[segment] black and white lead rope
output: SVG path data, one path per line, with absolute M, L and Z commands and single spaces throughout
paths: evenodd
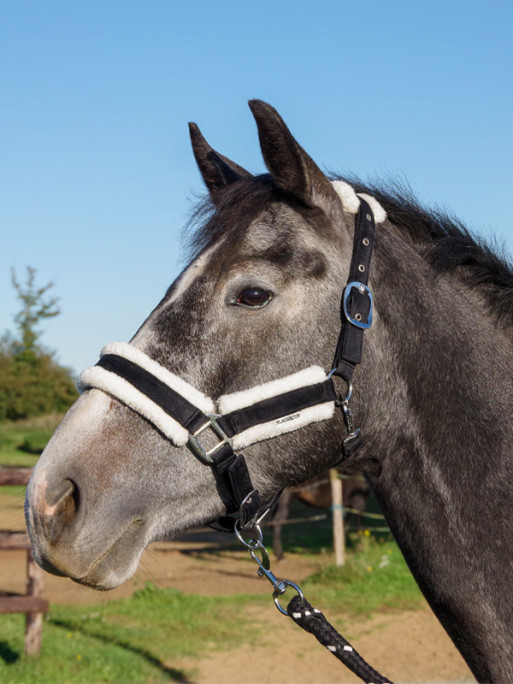
M 393 684 L 390 680 L 371 667 L 343 636 L 339 634 L 327 620 L 321 611 L 311 606 L 307 600 L 300 594 L 296 594 L 290 601 L 287 608 L 287 613 L 300 627 L 314 635 L 319 642 L 357 676 L 368 684 Z
M 392 684 L 391 680 L 385 677 L 369 665 L 365 660 L 352 646 L 327 620 L 321 611 L 311 605 L 304 596 L 300 587 L 292 581 L 278 579 L 271 570 L 269 555 L 263 543 L 263 535 L 260 525 L 256 523 L 241 531 L 236 525 L 235 532 L 239 540 L 249 551 L 252 559 L 257 563 L 259 576 L 267 578 L 273 587 L 273 596 L 276 607 L 282 614 L 287 615 L 300 627 L 315 636 L 318 641 L 322 645 L 358 677 L 368 684 Z M 290 600 L 286 609 L 281 605 L 280 600 L 289 588 L 296 592 Z M 250 539 L 245 538 L 249 533 Z

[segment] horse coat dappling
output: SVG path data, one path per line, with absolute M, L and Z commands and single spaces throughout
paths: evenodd
M 365 332 L 362 361 L 353 376 L 352 412 L 365 440 L 362 447 L 343 462 L 347 473 L 364 472 L 412 571 L 427 600 L 480 681 L 513 681 L 513 633 L 511 540 L 513 507 L 512 352 L 513 275 L 508 265 L 492 251 L 476 242 L 456 220 L 423 209 L 406 193 L 329 180 L 294 139 L 275 109 L 255 100 L 250 105 L 257 124 L 262 152 L 269 174 L 254 176 L 210 148 L 196 126 L 191 125 L 192 148 L 211 197 L 198 213 L 192 260 L 129 343 L 134 352 L 179 378 L 207 399 L 234 395 L 317 366 L 329 372 L 339 333 L 341 293 L 348 278 L 355 219 L 362 193 L 378 222 L 369 282 L 375 302 L 373 326 Z M 143 549 L 153 540 L 171 538 L 189 528 L 217 520 L 226 513 L 227 486 L 183 441 L 181 447 L 142 410 L 135 410 L 106 389 L 87 389 L 67 414 L 39 460 L 27 492 L 27 522 L 37 560 L 46 569 L 99 589 L 114 588 L 134 573 Z M 243 450 L 251 482 L 263 499 L 325 471 L 339 461 L 347 429 L 338 409 L 296 430 L 251 443 Z

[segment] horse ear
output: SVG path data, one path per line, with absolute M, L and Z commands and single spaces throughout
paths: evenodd
M 252 174 L 223 155 L 214 150 L 205 139 L 197 125 L 191 122 L 189 128 L 193 152 L 200 171 L 207 188 L 214 199 L 217 190 L 236 181 L 246 178 L 251 178 Z
M 308 206 L 320 206 L 325 208 L 326 203 L 331 204 L 336 199 L 336 195 L 331 184 L 325 175 L 301 146 L 297 142 L 276 110 L 268 104 L 260 100 L 250 100 L 249 105 L 257 124 L 261 148 L 265 163 L 274 180 L 279 187 L 291 193 Z

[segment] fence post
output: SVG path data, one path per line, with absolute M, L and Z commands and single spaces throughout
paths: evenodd
M 25 653 L 30 656 L 39 654 L 41 649 L 43 618 L 43 613 L 39 612 L 33 613 L 26 612 Z M 33 557 L 32 550 L 27 550 L 27 595 L 38 598 L 42 597 L 43 589 L 43 571 L 35 562 Z
M 333 468 L 329 470 L 332 500 L 333 535 L 333 539 L 335 555 L 335 562 L 336 566 L 340 566 L 344 565 L 345 559 L 345 545 L 343 521 L 343 486 L 337 470 Z

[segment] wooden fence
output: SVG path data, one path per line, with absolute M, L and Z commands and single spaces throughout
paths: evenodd
M 35 563 L 32 553 L 28 534 L 4 530 L 0 530 L 0 551 L 21 550 L 27 550 L 27 589 L 24 595 L 0 593 L 0 614 L 9 613 L 26 613 L 25 652 L 28 655 L 36 655 L 40 652 L 42 636 L 43 615 L 48 611 L 49 605 L 47 601 L 43 599 L 43 570 Z M 13 468 L 0 466 L 0 485 L 27 485 L 32 469 L 28 468 Z

